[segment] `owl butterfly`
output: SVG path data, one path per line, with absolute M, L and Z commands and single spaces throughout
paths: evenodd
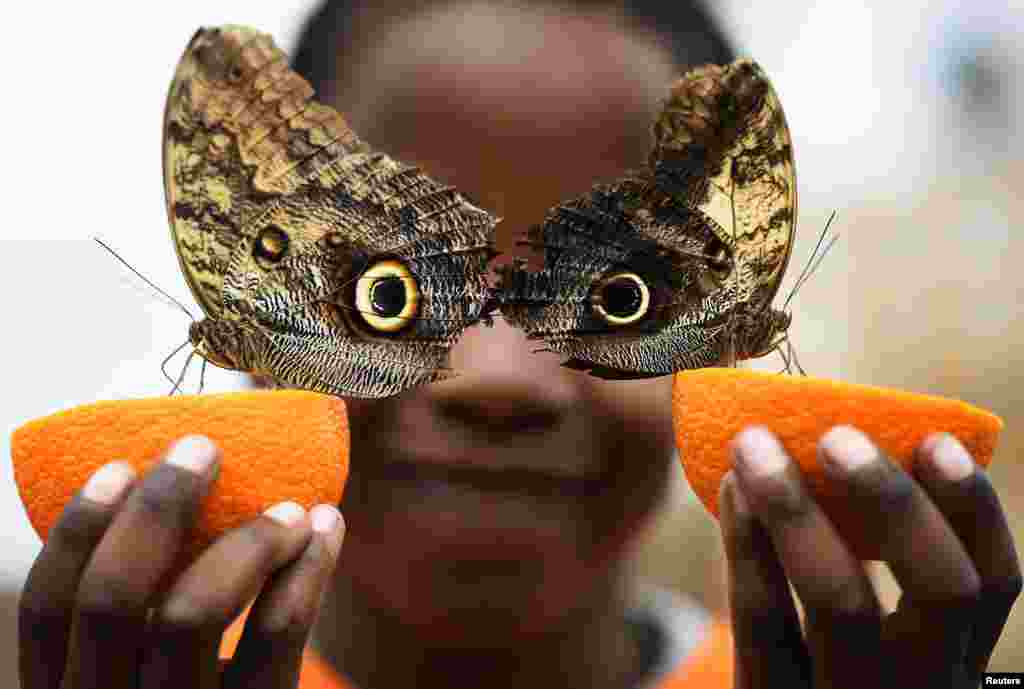
M 180 61 L 168 94 L 163 127 L 163 168 L 168 216 L 182 272 L 207 318 L 192 324 L 188 337 L 196 353 L 217 366 L 262 374 L 280 384 L 345 396 L 381 397 L 450 375 L 445 365 L 449 348 L 465 328 L 487 316 L 487 264 L 491 257 L 496 219 L 417 170 L 374 151 L 356 137 L 338 112 L 314 100 L 312 87 L 288 66 L 287 57 L 268 36 L 242 26 L 198 30 Z
M 720 365 L 765 355 L 779 345 L 790 323 L 790 315 L 770 307 L 791 253 L 796 213 L 795 173 L 790 135 L 778 97 L 758 64 L 742 59 L 727 66 L 704 66 L 689 73 L 675 83 L 653 127 L 654 144 L 645 168 L 550 210 L 542 225 L 529 229 L 525 243 L 543 249 L 544 269 L 528 273 L 521 264 L 504 268 L 499 289 L 503 317 L 569 359 L 563 364 L 607 379 L 650 378 L 679 370 Z

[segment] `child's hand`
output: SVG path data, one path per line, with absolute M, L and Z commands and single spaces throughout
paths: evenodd
M 823 438 L 820 447 L 829 478 L 846 486 L 850 506 L 858 512 L 903 590 L 898 608 L 893 614 L 883 615 L 869 579 L 805 489 L 798 469 L 772 435 L 762 429 L 750 429 L 737 437 L 735 474 L 726 477 L 721 489 L 722 520 L 730 570 L 730 600 L 736 647 L 736 688 L 761 687 L 976 687 L 1021 586 L 1021 573 L 1015 548 L 999 500 L 984 472 L 976 466 L 957 441 L 949 436 L 931 436 L 920 448 L 912 477 L 888 461 L 865 436 L 849 428 L 836 428 Z M 807 628 L 804 638 L 786 580 L 792 583 L 805 608 Z
M 334 506 L 320 505 L 307 513 L 294 503 L 283 503 L 258 519 L 225 534 L 211 546 L 157 599 L 160 580 L 173 566 L 202 500 L 215 478 L 219 451 L 204 437 L 190 437 L 177 444 L 162 463 L 136 482 L 127 464 L 114 463 L 98 471 L 64 511 L 33 566 L 21 598 L 19 614 L 20 668 L 22 689 L 145 689 L 149 687 L 232 687 L 295 688 L 302 651 L 341 546 L 344 525 Z M 221 674 L 218 652 L 223 629 L 258 594 L 236 654 Z

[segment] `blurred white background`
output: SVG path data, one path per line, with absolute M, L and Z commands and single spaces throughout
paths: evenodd
M 176 62 L 198 26 L 245 22 L 271 33 L 289 49 L 315 1 L 260 3 L 225 0 L 214 3 L 188 0 L 171 3 L 62 3 L 56 6 L 21 4 L 15 16 L 6 8 L 4 25 L 16 28 L 0 47 L 8 96 L 0 113 L 0 131 L 6 132 L 6 165 L 0 173 L 0 188 L 6 189 L 5 218 L 0 236 L 0 293 L 5 297 L 7 322 L 3 326 L 4 393 L 1 404 L 0 516 L 5 547 L 0 550 L 0 585 L 19 586 L 41 544 L 25 518 L 11 473 L 9 433 L 24 421 L 78 404 L 104 399 L 161 395 L 169 389 L 160 372 L 160 361 L 187 338 L 188 319 L 142 283 L 90 239 L 99 236 L 145 276 L 200 314 L 178 269 L 165 214 L 161 170 L 161 131 L 164 100 Z M 208 366 L 207 384 L 218 391 L 240 386 L 241 377 Z
M 794 268 L 801 268 L 831 209 L 839 212 L 833 227 L 843 238 L 795 302 L 794 341 L 810 373 L 957 396 L 997 410 L 1009 424 L 993 476 L 1016 521 L 1024 495 L 1014 457 L 1022 447 L 1021 365 L 1024 330 L 1017 313 L 1024 294 L 1024 250 L 1013 240 L 1012 222 L 1021 212 L 1024 10 L 991 0 L 749 3 L 732 0 L 716 3 L 742 53 L 758 60 L 777 84 L 794 137 L 801 200 Z M 4 102 L 0 115 L 5 163 L 0 173 L 5 199 L 0 237 L 4 389 L 0 410 L 0 516 L 5 525 L 0 553 L 0 587 L 17 589 L 39 547 L 15 493 L 7 444 L 11 430 L 28 419 L 93 400 L 165 394 L 159 362 L 187 337 L 187 321 L 88 239 L 101 236 L 137 269 L 191 308 L 194 303 L 179 273 L 164 213 L 160 161 L 160 128 L 166 88 L 179 55 L 197 26 L 233 22 L 258 26 L 289 50 L 313 1 L 257 3 L 234 0 L 178 0 L 173 3 L 20 3 L 1 11 L 9 33 L 2 45 Z M 706 553 L 717 548 L 717 530 L 686 496 L 679 471 L 680 492 L 644 550 L 643 565 L 653 577 L 691 591 L 713 605 L 721 602 L 706 584 L 718 575 Z M 237 376 L 211 368 L 207 389 L 224 390 L 241 384 Z M 1017 647 L 1004 641 L 995 661 L 1023 667 L 1003 658 Z M 695 580 L 685 572 L 702 572 L 712 579 Z

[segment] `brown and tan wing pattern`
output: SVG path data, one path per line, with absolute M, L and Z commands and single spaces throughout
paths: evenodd
M 606 378 L 633 378 L 663 375 L 677 370 L 715 365 L 764 354 L 789 322 L 788 316 L 769 308 L 787 265 L 793 240 L 796 205 L 795 173 L 790 136 L 779 100 L 763 71 L 753 61 L 741 60 L 726 66 L 704 66 L 677 80 L 654 125 L 654 144 L 646 167 L 613 184 L 598 186 L 590 193 L 552 209 L 542 224 L 529 230 L 526 242 L 543 250 L 544 269 L 532 273 L 519 266 L 503 269 L 500 296 L 504 317 L 567 358 L 566 365 Z
M 226 26 L 198 31 L 182 56 L 169 92 L 164 123 L 164 175 L 168 215 L 182 271 L 208 319 L 192 327 L 191 338 L 198 352 L 217 365 L 262 373 L 278 383 L 342 395 L 379 397 L 446 376 L 447 350 L 465 328 L 485 317 L 487 261 L 492 257 L 494 218 L 420 171 L 374 151 L 358 139 L 338 112 L 314 100 L 311 86 L 288 66 L 287 57 L 266 35 L 244 27 Z

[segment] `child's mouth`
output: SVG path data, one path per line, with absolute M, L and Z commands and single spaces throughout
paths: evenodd
M 562 476 L 533 469 L 517 468 L 484 468 L 480 462 L 421 462 L 400 460 L 384 462 L 369 469 L 375 477 L 390 480 L 415 482 L 424 495 L 438 495 L 448 493 L 453 486 L 470 487 L 479 491 L 491 493 L 518 493 L 541 497 L 583 497 L 601 492 L 607 483 L 605 477 L 584 477 Z

